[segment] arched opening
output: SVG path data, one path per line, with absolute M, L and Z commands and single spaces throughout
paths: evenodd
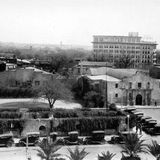
M 46 134 L 46 127 L 42 125 L 42 126 L 39 127 L 39 132 L 41 136 L 47 135 Z
M 142 105 L 142 97 L 139 93 L 136 97 L 136 105 Z
M 39 127 L 39 131 L 46 131 L 46 127 L 42 125 L 42 126 Z

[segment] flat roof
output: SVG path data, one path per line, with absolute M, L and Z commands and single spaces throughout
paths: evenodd
M 96 76 L 87 76 L 89 79 L 94 80 L 101 80 L 109 82 L 120 82 L 121 80 L 107 75 L 98 75 Z

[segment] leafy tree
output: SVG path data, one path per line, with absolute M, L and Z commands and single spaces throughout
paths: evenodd
M 150 153 L 158 160 L 160 160 L 160 146 L 157 142 L 157 141 L 152 140 L 152 144 L 149 144 L 147 145 L 148 149 L 147 149 L 149 153 Z
M 130 55 L 126 54 L 121 54 L 118 59 L 115 60 L 114 64 L 116 68 L 127 68 L 131 67 L 134 63 L 134 60 L 132 59 Z
M 100 108 L 104 106 L 104 102 L 103 98 L 100 93 L 98 93 L 94 91 L 90 91 L 86 93 L 84 97 L 85 102 L 85 106 L 88 107 L 100 107 Z
M 39 144 L 40 149 L 37 149 L 38 153 L 37 154 L 41 159 L 42 160 L 56 160 L 60 159 L 58 157 L 62 155 L 57 153 L 56 152 L 62 147 L 60 146 L 59 146 L 54 143 L 49 142 L 49 141 L 47 138 L 45 141 L 41 141 L 43 142 Z
M 67 101 L 72 99 L 72 94 L 70 90 L 66 87 L 64 83 L 63 83 L 59 80 L 55 78 L 55 79 L 47 81 L 45 83 L 40 89 L 40 97 L 42 94 L 44 98 L 48 100 L 49 105 L 50 109 L 53 109 L 54 107 L 55 102 L 58 100 L 67 100 Z
M 138 153 L 143 153 L 141 152 L 147 153 L 146 146 L 147 145 L 143 144 L 145 140 L 141 140 L 141 137 L 137 137 L 139 136 L 136 134 L 130 134 L 128 135 L 124 137 L 123 136 L 124 142 L 125 143 L 121 145 L 122 149 L 123 149 L 122 152 L 122 160 L 129 160 L 134 158 L 135 159 L 140 160 L 139 155 L 138 157 Z M 127 156 L 128 154 L 128 157 L 125 157 L 123 154 L 124 152 Z
M 108 150 L 105 154 L 105 152 L 102 152 L 100 156 L 98 153 L 98 160 L 112 160 L 112 158 L 117 154 L 110 153 Z
M 69 147 L 68 150 L 70 155 L 68 156 L 67 157 L 71 160 L 83 160 L 89 153 L 85 151 L 85 148 L 84 148 L 80 151 L 78 147 L 77 145 L 76 147 L 73 152 Z

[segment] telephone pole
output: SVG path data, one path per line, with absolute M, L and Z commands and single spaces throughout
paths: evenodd
M 108 107 L 108 90 L 107 77 L 107 61 L 106 64 L 106 78 L 105 91 L 105 102 L 106 112 L 107 112 L 109 108 Z

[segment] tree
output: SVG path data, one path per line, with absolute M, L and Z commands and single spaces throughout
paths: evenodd
M 86 107 L 90 107 L 91 108 L 96 107 L 100 107 L 101 109 L 104 105 L 104 100 L 103 96 L 99 93 L 95 91 L 90 91 L 86 93 L 83 98 L 84 98 L 85 104 Z
M 78 147 L 77 145 L 76 147 L 73 152 L 70 148 L 68 150 L 70 155 L 68 156 L 67 157 L 71 160 L 83 160 L 89 153 L 85 151 L 85 148 L 84 148 L 80 151 Z
M 102 152 L 100 156 L 98 153 L 98 160 L 112 160 L 112 158 L 117 154 L 110 153 L 108 150 L 105 154 L 105 152 Z
M 127 54 L 121 54 L 118 59 L 115 60 L 114 64 L 116 68 L 127 68 L 131 67 L 134 63 L 133 57 L 132 59 L 131 56 Z
M 46 138 L 45 141 L 41 141 L 43 142 L 39 144 L 40 149 L 37 149 L 38 153 L 37 154 L 41 159 L 42 160 L 55 160 L 59 159 L 57 157 L 61 156 L 61 154 L 55 153 L 62 147 L 60 146 L 59 146 L 54 143 L 49 142 L 48 138 L 47 140 Z
M 138 157 L 138 153 L 143 153 L 141 152 L 147 153 L 146 146 L 144 143 L 143 145 L 144 141 L 143 139 L 142 141 L 140 136 L 139 138 L 137 134 L 130 134 L 128 135 L 124 137 L 123 136 L 124 142 L 125 143 L 121 145 L 122 149 L 123 149 L 122 152 L 122 159 L 120 160 L 130 160 L 134 158 L 136 160 L 140 160 L 139 155 Z M 125 157 L 123 153 L 124 153 L 129 156 Z
M 72 95 L 70 90 L 66 87 L 64 83 L 63 83 L 59 80 L 55 78 L 55 79 L 47 81 L 45 83 L 40 89 L 40 95 L 43 95 L 44 98 L 48 100 L 49 105 L 50 109 L 53 109 L 54 107 L 55 102 L 58 100 L 67 100 L 67 101 L 72 99 Z
M 157 141 L 152 140 L 152 144 L 149 144 L 147 145 L 148 149 L 147 149 L 149 153 L 150 153 L 158 160 L 160 160 L 160 146 L 157 142 Z

